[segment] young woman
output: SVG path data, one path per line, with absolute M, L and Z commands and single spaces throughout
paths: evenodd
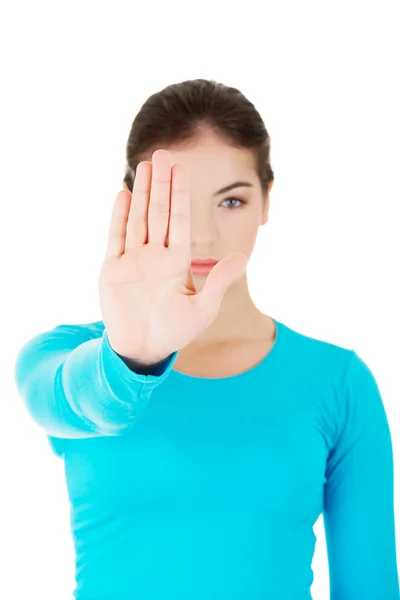
M 106 253 L 98 282 L 102 321 L 86 324 L 62 324 L 27 341 L 16 360 L 16 380 L 20 394 L 34 420 L 45 430 L 54 451 L 64 460 L 71 511 L 71 526 L 76 552 L 76 599 L 85 600 L 309 600 L 315 539 L 313 525 L 323 512 L 329 560 L 331 600 L 399 600 L 399 585 L 396 561 L 391 434 L 379 389 L 369 368 L 355 351 L 303 335 L 257 309 L 249 294 L 245 270 L 260 227 L 268 221 L 269 194 L 274 178 L 270 163 L 270 137 L 256 108 L 237 90 L 212 81 L 194 80 L 172 85 L 150 97 L 134 120 L 127 144 L 127 168 L 123 186 L 114 203 Z

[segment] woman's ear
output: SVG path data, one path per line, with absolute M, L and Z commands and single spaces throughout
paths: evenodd
M 128 191 L 129 191 L 129 189 L 126 184 L 124 180 L 123 183 L 123 188 Z
M 262 214 L 261 225 L 265 225 L 268 221 L 270 204 L 269 193 L 266 198 L 263 201 L 263 209 Z

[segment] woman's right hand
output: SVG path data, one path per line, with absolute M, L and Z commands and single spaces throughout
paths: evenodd
M 169 151 L 160 149 L 153 153 L 152 162 L 142 161 L 137 167 L 132 194 L 127 190 L 120 191 L 115 199 L 109 232 L 107 250 L 98 281 L 101 312 L 111 347 L 119 354 L 142 364 L 153 364 L 184 348 L 208 328 L 217 316 L 224 295 L 228 288 L 245 270 L 248 258 L 244 254 L 236 252 L 225 257 L 217 263 L 209 273 L 201 293 L 196 293 L 191 266 L 190 215 L 190 189 L 188 171 L 182 163 L 173 164 Z

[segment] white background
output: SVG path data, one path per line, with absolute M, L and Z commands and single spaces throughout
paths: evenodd
M 258 107 L 272 139 L 271 158 L 275 176 L 268 224 L 262 228 L 248 270 L 251 293 L 260 309 L 304 334 L 356 350 L 373 371 L 382 392 L 394 445 L 396 517 L 400 514 L 399 336 L 399 268 L 400 246 L 399 221 L 400 57 L 398 2 L 282 2 L 160 2 L 19 1 L 2 2 L 0 16 L 1 96 L 0 177 L 0 233 L 2 342 L 1 437 L 1 596 L 10 600 L 19 598 L 71 600 L 74 586 L 74 558 L 62 461 L 53 455 L 42 430 L 31 420 L 16 392 L 13 377 L 15 355 L 26 340 L 61 323 L 83 323 L 101 320 L 97 286 L 113 202 L 122 185 L 125 162 L 125 145 L 134 116 L 149 95 L 174 82 L 204 77 L 237 87 Z M 315 600 L 328 600 L 328 572 L 322 516 L 313 528 L 318 538 L 313 564 L 314 582 L 311 590 Z

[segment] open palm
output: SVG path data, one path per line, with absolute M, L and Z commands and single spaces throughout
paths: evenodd
M 233 281 L 243 273 L 248 259 L 244 254 L 235 252 L 220 260 L 209 273 L 201 292 L 196 293 L 191 266 L 190 219 L 190 189 L 188 173 L 185 166 L 179 163 L 172 165 L 172 159 L 168 151 L 160 149 L 153 154 L 152 162 L 144 161 L 138 164 L 132 195 L 128 190 L 119 191 L 114 205 L 109 232 L 107 250 L 98 281 L 101 312 L 111 346 L 119 354 L 145 364 L 150 364 L 164 359 L 172 353 L 185 347 L 208 328 L 217 315 L 224 295 Z

